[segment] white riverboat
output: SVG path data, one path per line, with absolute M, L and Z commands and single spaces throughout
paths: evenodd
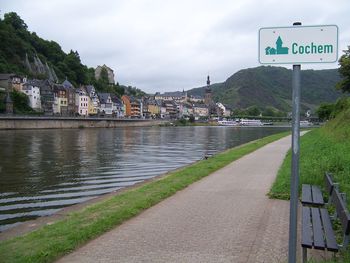
M 305 127 L 313 125 L 312 124 L 312 123 L 306 120 L 302 120 L 301 122 L 300 120 L 300 127 Z
M 263 122 L 262 124 L 261 120 L 249 119 L 241 119 L 239 123 L 242 126 L 263 126 Z
M 221 126 L 238 126 L 239 124 L 239 122 L 237 122 L 234 120 L 220 120 L 222 121 L 218 121 L 218 124 Z

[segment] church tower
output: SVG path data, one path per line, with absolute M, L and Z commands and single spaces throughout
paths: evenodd
M 207 86 L 205 90 L 205 97 L 204 99 L 205 105 L 210 106 L 208 105 L 212 104 L 212 92 L 210 86 L 210 78 L 208 74 L 207 79 Z

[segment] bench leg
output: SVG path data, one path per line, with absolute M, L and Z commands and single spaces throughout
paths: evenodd
M 302 249 L 302 262 L 305 263 L 307 262 L 307 249 L 308 248 L 304 247 Z

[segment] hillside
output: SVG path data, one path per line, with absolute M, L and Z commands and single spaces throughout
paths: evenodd
M 264 108 L 270 106 L 283 111 L 291 111 L 291 96 L 292 92 L 291 87 L 292 75 L 292 71 L 282 67 L 261 66 L 261 67 L 252 68 L 241 70 L 231 76 L 224 82 L 211 85 L 214 100 L 218 101 L 236 108 L 246 108 L 255 105 L 260 108 Z M 335 90 L 335 85 L 340 79 L 337 68 L 330 70 L 303 70 L 301 76 L 302 93 L 301 102 L 302 110 L 316 108 L 321 102 L 334 102 L 341 93 Z M 204 95 L 204 87 L 189 90 L 188 95 Z
M 4 15 L 4 19 L 0 19 L 0 73 L 13 73 L 41 79 L 47 78 L 52 80 L 61 82 L 67 77 L 74 85 L 90 83 L 94 80 L 94 69 L 86 66 L 81 63 L 79 52 L 71 50 L 67 55 L 58 43 L 42 39 L 34 32 L 28 31 L 27 26 L 23 20 L 15 13 L 11 12 Z
M 42 79 L 48 79 L 54 82 L 62 83 L 67 78 L 76 87 L 82 84 L 93 84 L 98 91 L 109 92 L 116 94 L 120 96 L 126 93 L 135 96 L 144 96 L 144 92 L 134 87 L 119 85 L 119 82 L 115 85 L 110 85 L 107 75 L 104 77 L 102 73 L 100 78 L 96 81 L 94 68 L 89 67 L 81 63 L 79 52 L 71 50 L 67 55 L 57 42 L 45 40 L 41 38 L 34 32 L 30 32 L 25 22 L 14 12 L 4 14 L 4 19 L 0 19 L 0 73 L 13 73 L 31 78 Z

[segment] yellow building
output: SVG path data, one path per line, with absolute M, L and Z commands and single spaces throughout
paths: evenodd
M 156 101 L 149 101 L 148 104 L 148 111 L 150 112 L 151 116 L 160 116 L 161 108 Z
M 93 102 L 91 98 L 89 96 L 88 99 L 88 115 L 90 116 L 97 115 L 97 109 L 98 111 L 97 107 L 95 107 Z

